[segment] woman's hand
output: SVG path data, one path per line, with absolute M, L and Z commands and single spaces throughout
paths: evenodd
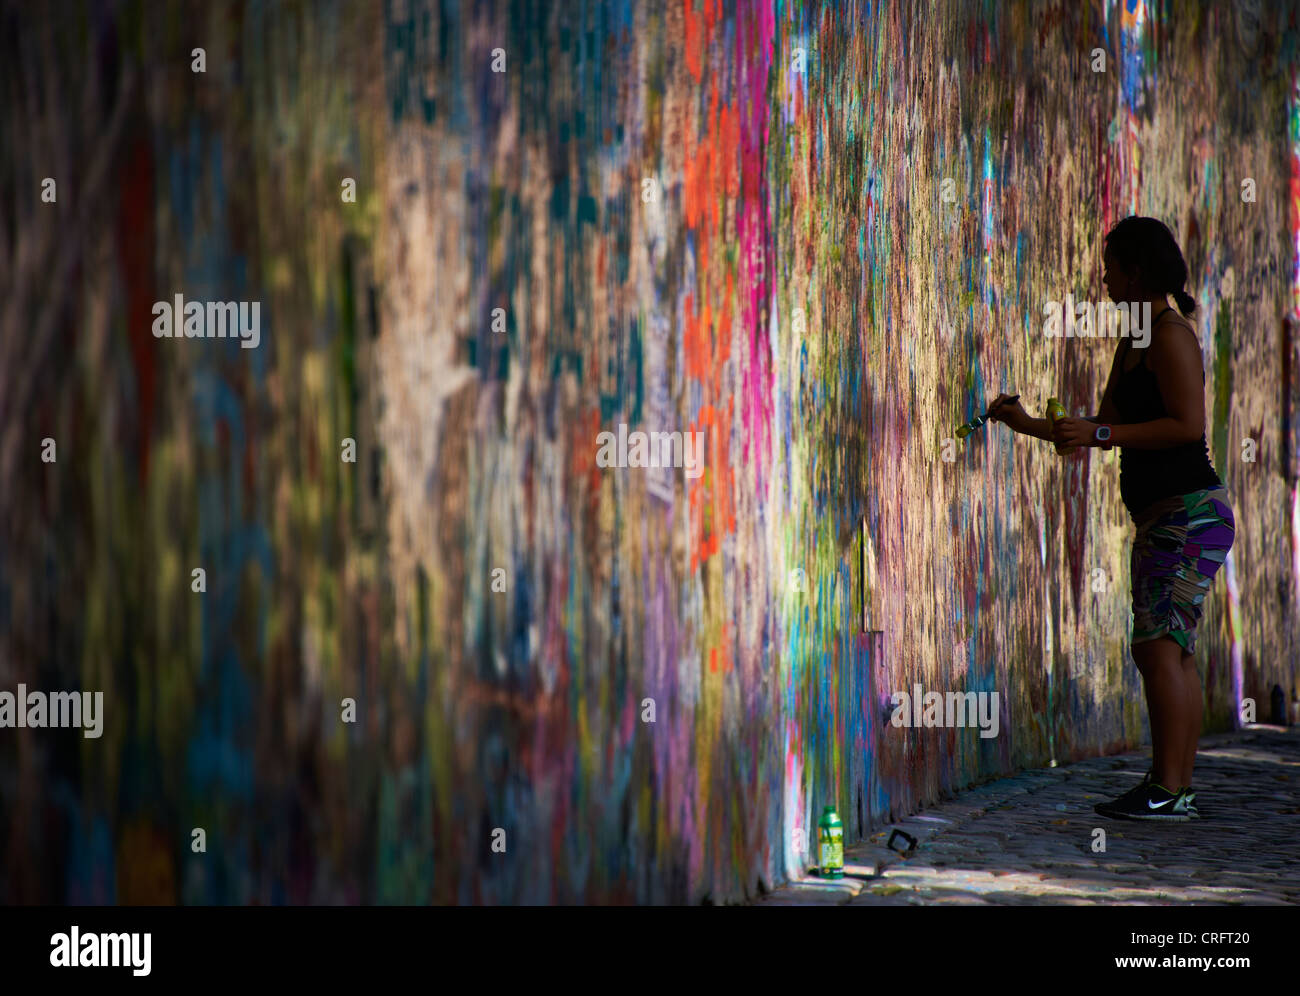
M 1052 425 L 1052 439 L 1057 445 L 1074 447 L 1094 445 L 1096 424 L 1086 419 L 1071 417 L 1066 417 L 1058 420 Z
M 1019 395 L 1011 395 L 1004 393 L 999 395 L 987 406 L 990 420 L 1004 423 L 1017 432 L 1023 431 L 1023 427 L 1028 416 L 1018 399 Z

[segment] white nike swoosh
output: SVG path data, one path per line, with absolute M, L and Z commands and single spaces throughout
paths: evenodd
M 1176 801 L 1176 797 L 1158 803 L 1148 800 L 1148 806 L 1150 810 L 1158 809 L 1172 802 Z

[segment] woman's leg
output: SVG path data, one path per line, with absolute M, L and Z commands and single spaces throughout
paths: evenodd
M 1186 714 L 1189 700 L 1184 677 L 1181 646 L 1167 635 L 1158 638 L 1133 644 L 1132 651 L 1135 662 L 1143 678 L 1148 707 L 1153 747 L 1153 780 L 1170 791 L 1176 791 L 1189 783 L 1179 780 L 1190 762 L 1184 758 L 1188 738 Z M 1197 717 L 1198 727 L 1200 714 L 1198 707 Z
M 1185 740 L 1182 753 L 1183 763 L 1180 773 L 1180 787 L 1187 787 L 1191 785 L 1196 754 L 1202 725 L 1203 713 L 1202 687 L 1194 656 L 1184 651 L 1181 660 L 1186 701 L 1184 716 L 1185 724 Z

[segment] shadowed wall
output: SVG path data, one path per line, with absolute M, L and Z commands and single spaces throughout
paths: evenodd
M 1129 519 L 1119 499 L 1116 452 L 1066 459 L 995 424 L 945 454 L 945 438 L 1000 390 L 1017 391 L 1036 415 L 1054 393 L 1072 410 L 1096 411 L 1115 341 L 1043 337 L 1047 300 L 1102 300 L 1101 236 L 1128 213 L 1162 217 L 1186 252 L 1206 371 L 1207 435 L 1237 512 L 1237 544 L 1209 599 L 1198 645 L 1210 728 L 1234 726 L 1240 698 L 1293 697 L 1300 657 L 1295 342 L 1300 127 L 1294 8 L 1221 3 L 470 3 L 5 4 L 0 46 L 0 284 L 6 303 L 0 327 L 0 688 L 103 690 L 107 717 L 100 740 L 69 730 L 0 729 L 0 902 L 252 903 L 736 901 L 805 867 L 822 805 L 837 804 L 851 841 L 956 789 L 1017 769 L 1136 746 L 1146 734 L 1139 678 L 1127 654 Z M 261 302 L 261 344 L 153 337 L 151 307 L 174 296 Z M 998 692 L 1000 732 L 890 727 L 892 691 Z M 704 473 L 598 466 L 598 433 L 631 430 L 704 433 Z M 193 827 L 207 830 L 207 853 L 191 853 Z M 878 583 L 864 592 L 864 542 Z

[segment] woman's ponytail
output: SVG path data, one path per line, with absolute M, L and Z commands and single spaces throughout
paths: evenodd
M 1172 294 L 1180 312 L 1185 317 L 1189 317 L 1195 311 L 1196 303 L 1193 297 L 1183 289 L 1172 290 Z

